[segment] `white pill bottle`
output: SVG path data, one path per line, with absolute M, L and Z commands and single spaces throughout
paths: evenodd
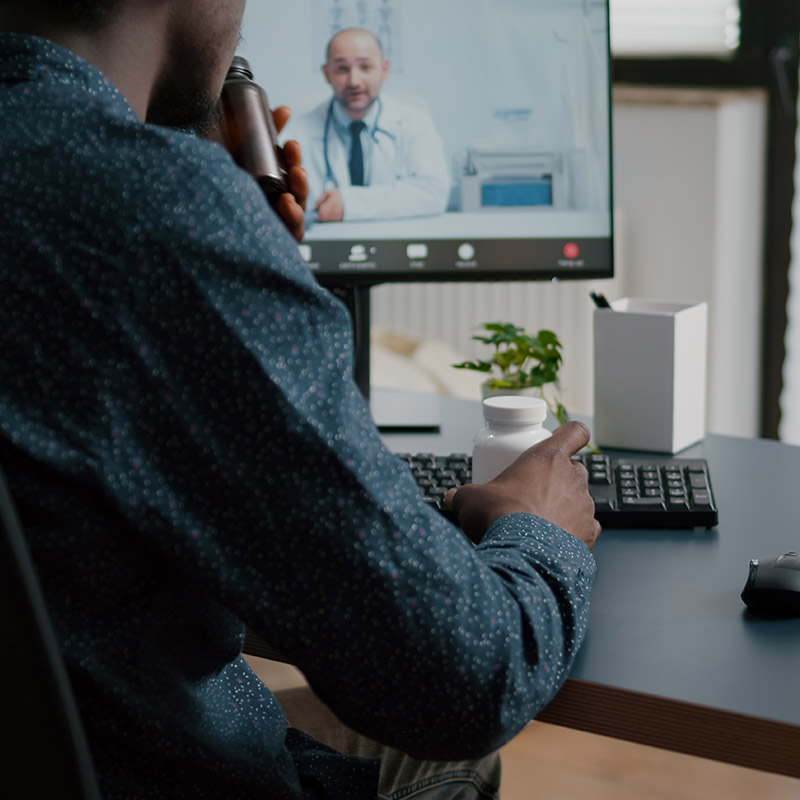
M 550 432 L 542 427 L 548 409 L 544 400 L 536 397 L 502 395 L 483 399 L 483 412 L 486 424 L 476 435 L 473 446 L 472 483 L 485 483 L 493 479 L 514 462 L 526 449 L 551 436 Z

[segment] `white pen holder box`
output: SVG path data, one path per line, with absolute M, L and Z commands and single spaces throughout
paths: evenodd
M 656 452 L 675 453 L 702 439 L 705 431 L 707 305 L 634 298 L 623 298 L 612 303 L 609 309 L 594 309 L 594 437 L 598 446 Z

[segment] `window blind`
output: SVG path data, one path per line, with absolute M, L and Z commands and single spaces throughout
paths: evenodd
M 740 42 L 740 9 L 738 0 L 610 0 L 610 31 L 612 53 L 618 57 L 713 57 L 722 58 L 733 55 Z

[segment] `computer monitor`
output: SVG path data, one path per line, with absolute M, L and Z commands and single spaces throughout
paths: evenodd
M 368 287 L 383 282 L 586 279 L 613 276 L 608 0 L 293 0 L 287 3 L 248 3 L 239 53 L 248 59 L 272 106 L 288 104 L 294 111 L 285 135 L 300 140 L 311 187 L 306 234 L 300 251 L 322 284 L 345 294 L 361 322 L 361 342 L 368 348 Z M 354 138 L 349 123 L 360 120 L 365 124 Z M 361 349 L 361 385 L 365 389 L 364 366 L 367 354 Z

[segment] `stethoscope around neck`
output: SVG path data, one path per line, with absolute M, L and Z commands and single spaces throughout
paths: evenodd
M 330 188 L 338 188 L 338 182 L 334 176 L 330 163 L 329 157 L 328 146 L 330 127 L 332 122 L 335 98 L 332 98 L 330 102 L 326 113 L 323 136 L 323 151 L 325 167 L 325 172 L 324 187 L 326 190 Z M 394 143 L 396 140 L 396 136 L 379 126 L 381 115 L 383 111 L 382 101 L 379 96 L 376 101 L 378 105 L 378 109 L 375 120 L 370 129 L 370 135 L 376 145 L 379 145 L 378 133 L 384 135 Z

